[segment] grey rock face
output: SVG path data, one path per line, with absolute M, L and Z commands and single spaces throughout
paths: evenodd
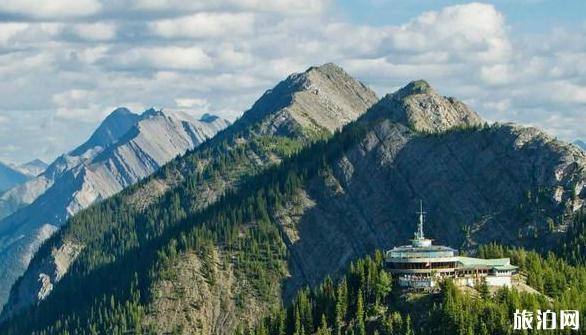
M 434 91 L 427 82 L 421 80 L 410 83 L 396 92 L 385 96 L 376 106 L 377 111 L 373 111 L 372 116 L 386 117 L 394 121 L 401 123 L 418 131 L 423 132 L 437 133 L 457 127 L 463 127 L 478 126 L 482 124 L 482 120 L 478 114 L 459 101 L 453 98 L 441 96 Z
M 360 142 L 345 153 L 333 166 L 330 173 L 314 178 L 300 193 L 300 202 L 277 214 L 275 218 L 284 228 L 290 250 L 290 267 L 292 274 L 285 286 L 285 296 L 290 297 L 302 286 L 319 284 L 326 276 L 341 272 L 350 260 L 363 256 L 378 248 L 385 249 L 404 242 L 411 237 L 416 225 L 415 211 L 421 198 L 430 217 L 425 227 L 426 234 L 439 243 L 466 250 L 479 244 L 495 241 L 545 250 L 556 242 L 556 234 L 547 230 L 547 219 L 553 219 L 558 226 L 564 224 L 561 218 L 586 206 L 586 153 L 571 145 L 559 141 L 537 129 L 510 124 L 499 124 L 479 127 L 481 119 L 461 103 L 452 99 L 440 98 L 433 92 L 413 92 L 405 95 L 404 89 L 383 99 L 362 118 L 369 130 Z
M 116 109 L 85 143 L 68 154 L 63 155 L 50 165 L 44 173 L 24 184 L 2 195 L 26 206 L 0 221 L 0 304 L 5 304 L 12 283 L 23 273 L 38 247 L 71 216 L 95 202 L 106 198 L 133 184 L 149 175 L 171 159 L 197 146 L 227 126 L 228 122 L 219 118 L 202 121 L 182 113 L 167 113 L 148 111 L 140 115 L 133 114 L 125 109 Z M 46 272 L 43 287 L 47 288 L 50 281 L 60 277 Z
M 293 74 L 263 95 L 241 119 L 237 127 L 254 126 L 255 132 L 260 135 L 268 135 L 289 136 L 294 133 L 301 132 L 309 137 L 324 132 L 329 133 L 358 118 L 360 114 L 378 101 L 376 94 L 364 85 L 350 76 L 341 68 L 334 64 L 329 63 L 318 67 L 312 67 L 302 73 Z

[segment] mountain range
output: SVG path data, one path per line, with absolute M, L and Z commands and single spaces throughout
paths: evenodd
M 171 159 L 183 154 L 210 138 L 229 124 L 226 120 L 205 114 L 200 121 L 185 113 L 165 113 L 151 108 L 140 115 L 131 112 L 125 108 L 117 108 L 104 120 L 87 141 L 67 154 L 60 156 L 39 175 L 3 193 L 0 198 L 5 209 L 10 209 L 14 212 L 0 220 L 0 303 L 4 303 L 8 297 L 9 287 L 24 271 L 38 246 L 61 226 L 71 216 L 95 202 L 106 198 L 135 183 L 149 175 Z
M 208 141 L 165 165 L 151 176 L 70 218 L 60 231 L 49 238 L 37 252 L 23 276 L 15 282 L 2 315 L 1 333 L 14 334 L 36 331 L 83 333 L 119 332 L 228 334 L 238 327 L 253 324 L 279 306 L 288 304 L 304 286 L 315 287 L 328 277 L 338 277 L 351 261 L 409 239 L 413 230 L 412 217 L 421 198 L 429 212 L 428 234 L 444 244 L 472 252 L 481 244 L 495 241 L 508 245 L 530 247 L 545 252 L 559 248 L 570 219 L 584 207 L 586 196 L 586 152 L 535 129 L 512 124 L 486 124 L 477 113 L 456 98 L 442 96 L 421 79 L 379 99 L 372 91 L 332 63 L 291 75 L 265 94 L 233 124 Z
M 585 142 L 581 140 L 577 140 L 573 142 L 573 143 L 584 150 L 586 150 L 586 142 Z

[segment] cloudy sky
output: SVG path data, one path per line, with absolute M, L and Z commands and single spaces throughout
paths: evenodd
M 83 141 L 106 115 L 117 106 L 127 106 L 137 113 L 151 106 L 200 114 L 210 111 L 232 120 L 249 107 L 262 93 L 290 73 L 302 71 L 310 65 L 335 62 L 383 96 L 414 79 L 425 78 L 442 94 L 458 97 L 472 106 L 486 119 L 492 121 L 512 121 L 541 127 L 564 140 L 586 139 L 586 4 L 583 0 L 548 1 L 544 0 L 502 0 L 483 3 L 452 1 L 392 0 L 271 0 L 1 0 L 0 8 L 0 161 L 21 162 L 38 157 L 50 161 Z

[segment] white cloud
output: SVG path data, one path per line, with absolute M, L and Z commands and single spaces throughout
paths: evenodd
M 505 60 L 510 56 L 511 46 L 507 38 L 503 15 L 491 5 L 476 3 L 447 7 L 438 12 L 434 11 L 424 13 L 393 32 L 390 38 L 394 47 L 401 50 L 420 52 L 432 49 L 437 50 L 448 50 L 454 58 L 470 61 L 492 62 Z
M 97 97 L 97 94 L 91 91 L 82 89 L 73 89 L 57 94 L 55 94 L 52 99 L 54 104 L 57 108 L 56 112 L 56 116 L 67 119 L 70 119 L 88 121 L 99 120 L 101 117 L 101 108 L 95 101 Z
M 10 40 L 15 37 L 18 33 L 22 32 L 28 28 L 28 24 L 24 23 L 0 23 L 0 43 L 3 44 L 7 43 Z
M 197 70 L 208 69 L 212 67 L 212 60 L 205 51 L 198 47 L 184 47 L 173 46 L 169 47 L 137 48 L 111 55 L 111 61 L 113 66 L 124 70 L 142 70 L 146 69 L 169 70 Z
M 208 101 L 206 99 L 196 98 L 177 98 L 176 100 L 175 98 L 175 103 L 178 108 L 193 108 L 208 109 L 210 105 Z
M 153 33 L 166 38 L 175 38 L 179 37 L 194 38 L 210 38 L 226 36 L 238 36 L 252 34 L 254 26 L 254 16 L 250 13 L 209 13 L 204 12 L 173 19 L 161 20 L 149 23 L 149 28 Z
M 63 0 L 4 0 L 0 2 L 0 13 L 21 15 L 27 17 L 42 19 L 52 19 L 67 18 L 84 17 L 98 12 L 101 8 L 100 2 L 96 0 L 77 0 L 73 1 Z
M 74 27 L 75 34 L 82 39 L 90 41 L 105 41 L 114 39 L 116 35 L 116 27 L 114 23 L 96 22 L 98 23 L 84 24 L 76 24 Z
M 256 0 L 203 0 L 195 1 L 173 0 L 132 0 L 132 7 L 139 10 L 160 11 L 196 11 L 229 9 L 234 10 L 244 10 L 262 12 L 281 12 L 289 15 L 310 14 L 314 14 L 322 12 L 329 4 L 330 0 L 274 0 L 270 1 Z

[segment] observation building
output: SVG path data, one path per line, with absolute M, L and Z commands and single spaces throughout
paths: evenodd
M 443 278 L 452 278 L 457 285 L 475 286 L 484 278 L 488 286 L 505 286 L 510 287 L 512 283 L 512 275 L 517 272 L 518 267 L 511 265 L 509 258 L 489 259 L 483 259 L 459 256 L 457 250 L 446 246 L 432 244 L 432 240 L 425 237 L 423 231 L 424 217 L 425 213 L 422 209 L 422 203 L 420 206 L 418 228 L 410 245 L 398 246 L 386 252 L 385 259 L 389 272 L 398 278 L 399 286 L 407 288 L 430 288 L 436 286 Z

